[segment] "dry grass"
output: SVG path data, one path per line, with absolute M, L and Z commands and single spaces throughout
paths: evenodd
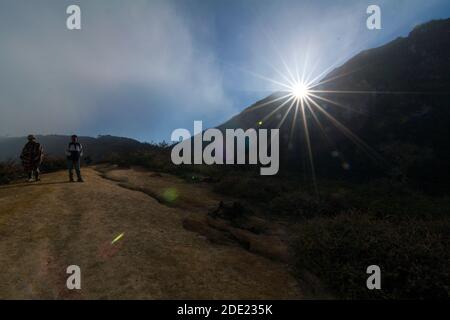
M 20 184 L 0 187 L 0 209 L 2 222 L 0 226 L 0 262 L 3 271 L 0 275 L 0 298 L 18 299 L 27 298 L 74 299 L 294 299 L 302 297 L 296 281 L 284 265 L 251 253 L 237 246 L 214 245 L 202 237 L 183 228 L 181 223 L 185 217 L 199 215 L 201 210 L 193 209 L 189 200 L 184 208 L 184 199 L 176 208 L 163 205 L 143 193 L 122 188 L 115 182 L 104 179 L 93 169 L 83 169 L 86 183 L 66 183 L 66 171 L 44 175 L 41 184 L 26 185 Z M 197 197 L 195 205 L 200 205 L 200 188 L 185 196 L 184 191 L 191 188 L 176 180 L 147 176 L 144 188 L 173 187 L 172 182 L 179 189 L 183 199 Z M 80 265 L 82 272 L 82 289 L 78 292 L 71 292 L 65 289 L 66 267 L 72 264 Z M 137 176 L 130 171 L 120 173 L 127 177 L 129 182 L 138 183 Z M 111 241 L 122 232 L 125 236 L 112 246 Z M 208 199 L 203 205 L 213 201 L 205 193 L 201 199 Z

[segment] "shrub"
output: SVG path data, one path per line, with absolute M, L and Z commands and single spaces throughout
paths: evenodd
M 263 201 L 269 201 L 283 192 L 283 187 L 281 183 L 275 179 L 261 176 L 256 178 L 245 174 L 238 175 L 234 174 L 225 177 L 215 185 L 214 189 L 216 192 L 245 199 Z
M 5 162 L 0 162 L 0 184 L 7 184 L 19 179 L 23 179 L 27 177 L 22 165 L 14 161 L 7 161 Z M 40 167 L 41 172 L 48 173 L 68 168 L 67 167 L 67 161 L 63 158 L 45 157 L 43 162 Z
M 333 215 L 338 213 L 342 208 L 341 204 L 333 199 L 329 198 L 318 198 L 303 191 L 296 191 L 292 192 L 286 192 L 270 201 L 269 206 L 271 213 L 280 216 L 286 216 L 301 219 L 305 219 L 323 215 Z
M 335 217 L 322 217 L 311 220 L 299 226 L 298 236 L 293 245 L 292 249 L 296 258 L 296 274 L 301 277 L 303 270 L 314 272 L 333 291 L 342 298 L 357 299 L 379 298 L 386 299 L 444 299 L 449 298 L 449 270 L 450 248 L 449 244 L 450 224 L 448 217 L 444 219 L 431 221 L 416 221 L 412 220 L 395 223 L 379 220 L 370 215 L 353 212 L 339 215 Z M 366 286 L 367 275 L 366 268 L 370 265 L 378 265 L 381 269 L 381 290 L 368 290 Z
M 67 161 L 65 158 L 45 157 L 39 169 L 43 172 L 52 172 L 65 169 L 67 168 Z
M 5 162 L 1 162 L 0 165 L 0 185 L 3 184 L 7 184 L 17 179 L 25 177 L 25 174 L 22 168 L 13 161 L 7 161 Z
M 450 205 L 450 197 L 440 196 L 431 196 L 399 186 L 385 180 L 379 180 L 368 184 L 355 186 L 341 194 L 339 201 L 345 209 L 356 209 L 369 212 L 379 218 L 396 219 L 409 219 L 413 217 L 416 219 L 430 219 L 434 216 L 438 217 L 447 216 Z

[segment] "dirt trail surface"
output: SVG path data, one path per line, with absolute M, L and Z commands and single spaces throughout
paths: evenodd
M 0 187 L 0 299 L 7 299 L 241 299 L 296 299 L 302 297 L 299 288 L 285 265 L 247 251 L 239 246 L 216 245 L 196 233 L 183 229 L 183 218 L 200 214 L 196 209 L 202 196 L 206 204 L 215 203 L 217 196 L 205 190 L 194 188 L 173 177 L 147 174 L 145 178 L 156 191 L 158 185 L 170 190 L 164 197 L 170 200 L 175 196 L 184 199 L 178 206 L 169 206 L 139 189 L 139 181 L 134 181 L 135 190 L 120 186 L 120 180 L 135 179 L 140 173 L 133 170 L 133 175 L 122 174 L 117 180 L 106 179 L 96 170 L 88 168 L 83 171 L 86 183 L 68 183 L 66 172 L 60 172 L 44 175 L 40 183 L 20 183 Z M 67 290 L 66 285 L 66 268 L 70 265 L 78 265 L 81 269 L 81 290 Z M 196 196 L 184 194 L 184 190 L 192 190 Z M 113 239 L 123 233 L 123 237 L 112 244 Z

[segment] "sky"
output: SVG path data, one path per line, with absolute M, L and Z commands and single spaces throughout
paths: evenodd
M 74 134 L 95 136 L 105 134 L 129 137 L 148 142 L 170 141 L 171 132 L 179 127 L 193 131 L 193 120 L 201 120 L 205 128 L 219 125 L 255 102 L 282 88 L 279 84 L 290 71 L 297 70 L 311 79 L 322 76 L 361 51 L 382 45 L 400 36 L 406 36 L 413 27 L 428 20 L 450 18 L 450 1 L 446 0 L 167 0 L 84 0 L 0 0 L 0 136 L 21 136 L 29 134 Z M 66 26 L 66 8 L 74 3 L 81 8 L 81 30 L 68 30 Z M 381 30 L 369 30 L 366 26 L 367 15 L 366 10 L 369 5 L 378 5 L 381 9 Z

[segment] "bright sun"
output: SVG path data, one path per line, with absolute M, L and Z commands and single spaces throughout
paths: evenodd
M 304 98 L 308 95 L 309 91 L 308 87 L 305 84 L 301 83 L 297 83 L 291 87 L 291 94 L 295 97 L 299 99 Z

